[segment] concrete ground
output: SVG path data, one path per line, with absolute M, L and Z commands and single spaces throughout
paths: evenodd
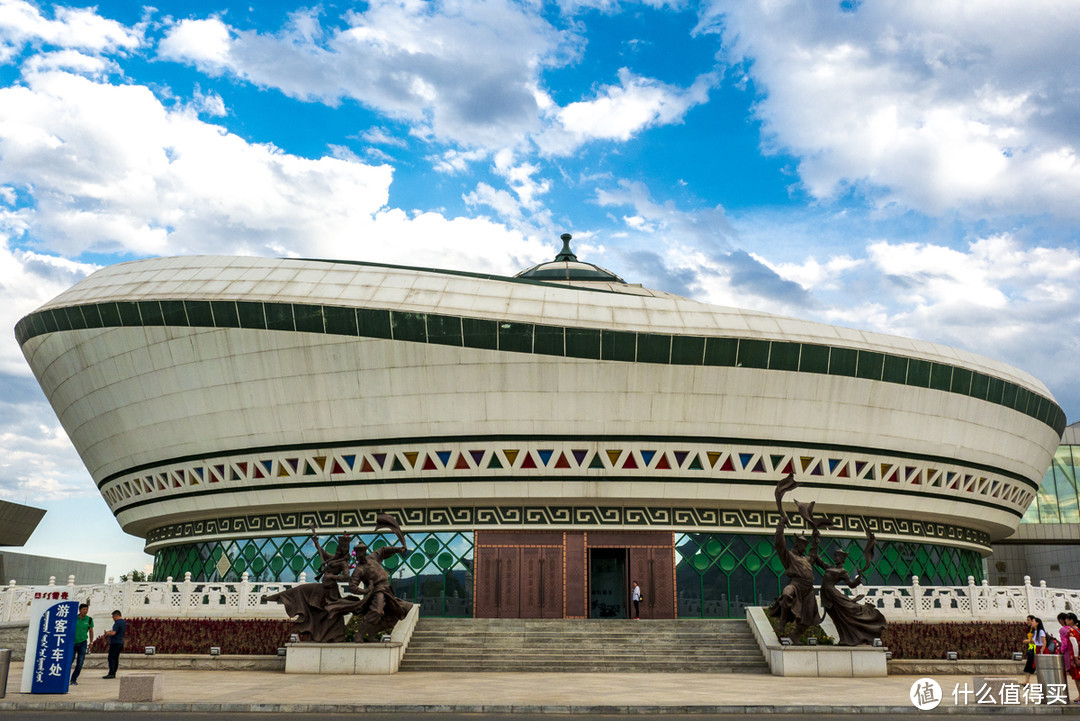
M 569 714 L 616 714 L 823 713 L 919 713 L 908 697 L 916 676 L 857 679 L 808 679 L 736 674 L 544 673 L 400 673 L 389 676 L 286 675 L 282 672 L 173 670 L 156 672 L 164 676 L 164 700 L 154 705 L 117 703 L 119 680 L 103 680 L 101 669 L 85 669 L 79 683 L 65 696 L 20 695 L 21 663 L 12 663 L 5 699 L 0 700 L 0 710 L 144 710 L 223 712 L 243 711 L 322 713 L 366 711 L 414 713 L 425 711 Z M 937 712 L 983 712 L 991 710 L 972 699 L 966 704 L 954 704 L 953 688 L 974 683 L 971 676 L 933 676 L 941 686 L 943 699 Z M 994 711 L 1080 713 L 1080 704 L 1036 708 L 1030 705 L 997 706 Z M 129 675 L 150 672 L 130 670 Z

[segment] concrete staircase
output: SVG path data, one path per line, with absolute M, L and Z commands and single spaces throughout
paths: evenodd
M 638 672 L 769 673 L 768 667 L 745 620 L 563 620 L 529 619 L 450 619 L 421 617 L 400 666 L 400 671 L 452 672 Z

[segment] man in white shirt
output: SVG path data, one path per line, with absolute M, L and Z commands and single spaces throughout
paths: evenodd
M 632 593 L 631 597 L 634 607 L 635 620 L 640 620 L 640 612 L 641 590 L 637 580 L 632 581 Z

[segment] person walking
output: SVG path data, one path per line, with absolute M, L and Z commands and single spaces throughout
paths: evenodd
M 94 625 L 93 618 L 88 615 L 89 605 L 85 603 L 79 605 L 75 629 L 74 666 L 70 682 L 71 685 L 78 685 L 78 678 L 82 669 L 85 657 L 94 638 Z
M 631 598 L 634 608 L 634 616 L 635 620 L 640 620 L 640 612 L 641 590 L 637 580 L 632 580 L 632 591 Z
M 1066 673 L 1073 678 L 1080 692 L 1080 632 L 1075 628 L 1076 618 L 1075 614 L 1059 613 L 1057 619 L 1061 627 L 1059 631 L 1060 641 L 1059 652 L 1064 656 L 1063 660 Z
M 108 674 L 102 677 L 105 679 L 115 679 L 119 661 L 119 657 L 123 649 L 126 630 L 126 621 L 122 618 L 122 614 L 120 610 L 114 610 L 112 614 L 113 622 L 112 628 L 103 634 L 109 638 L 108 665 Z
M 1029 628 L 1026 638 L 1026 662 L 1024 667 L 1025 679 L 1024 686 L 1029 685 L 1031 675 L 1036 671 L 1036 654 L 1047 654 L 1047 635 L 1041 619 L 1030 615 L 1027 618 Z

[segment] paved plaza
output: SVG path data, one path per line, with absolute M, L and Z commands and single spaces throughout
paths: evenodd
M 835 713 L 839 712 L 918 713 L 908 697 L 916 676 L 856 679 L 782 678 L 752 674 L 522 673 L 400 673 L 389 676 L 286 675 L 282 672 L 173 670 L 156 672 L 164 675 L 164 701 L 154 704 L 118 704 L 118 680 L 102 680 L 100 669 L 86 669 L 79 685 L 65 696 L 32 696 L 18 693 L 21 663 L 11 667 L 6 699 L 0 700 L 0 711 L 16 709 L 83 710 L 147 710 L 225 712 L 261 711 L 340 712 L 357 711 L 450 712 L 666 714 L 737 713 Z M 989 712 L 986 705 L 954 705 L 952 688 L 974 682 L 971 676 L 935 676 L 944 693 L 938 712 Z M 1038 710 L 1053 713 L 1080 713 L 1080 703 L 1070 707 L 1052 706 Z M 996 706 L 997 712 L 1033 713 L 1033 706 Z

